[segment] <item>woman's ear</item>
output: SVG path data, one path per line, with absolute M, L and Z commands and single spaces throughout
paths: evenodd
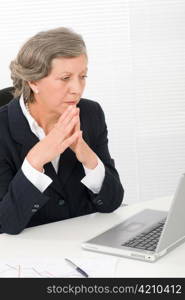
M 38 88 L 37 83 L 36 81 L 28 81 L 28 84 L 31 89 L 32 89 L 33 93 L 38 94 L 39 92 Z

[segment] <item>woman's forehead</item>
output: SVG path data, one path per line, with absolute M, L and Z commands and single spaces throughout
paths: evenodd
M 65 58 L 67 57 L 62 57 L 54 58 L 51 65 L 52 67 L 52 71 L 55 72 L 55 71 L 58 72 L 66 73 L 78 71 L 87 71 L 87 59 L 85 55 L 84 54 L 76 57 Z

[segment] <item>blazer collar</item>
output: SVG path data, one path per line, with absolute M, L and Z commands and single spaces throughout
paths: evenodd
M 13 99 L 8 105 L 8 113 L 9 125 L 12 137 L 18 143 L 22 145 L 21 156 L 22 162 L 29 151 L 39 140 L 37 137 L 30 129 L 28 122 L 23 114 L 19 103 L 19 99 Z M 51 186 L 60 193 L 62 192 L 62 189 L 71 173 L 77 162 L 76 156 L 72 150 L 68 148 L 62 153 L 60 157 L 59 164 L 58 175 L 57 175 L 53 166 L 51 162 L 44 165 L 45 173 L 47 175 L 53 180 Z

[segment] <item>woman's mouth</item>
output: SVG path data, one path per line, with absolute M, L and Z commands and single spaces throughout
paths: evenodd
M 66 101 L 65 103 L 69 105 L 76 105 L 78 103 L 75 101 Z

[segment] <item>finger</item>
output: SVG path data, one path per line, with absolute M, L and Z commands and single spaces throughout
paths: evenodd
M 76 114 L 78 118 L 78 121 L 75 127 L 75 131 L 79 131 L 80 129 L 80 112 L 79 108 L 76 109 L 77 113 L 78 114 Z
M 59 124 L 63 122 L 68 116 L 69 118 L 69 116 L 74 114 L 75 106 L 73 105 L 72 105 L 68 106 L 68 107 L 62 114 L 59 119 L 57 123 Z
M 59 126 L 62 126 L 60 127 L 65 128 L 67 125 L 68 127 L 68 125 L 74 117 L 78 115 L 78 112 L 76 107 L 73 107 L 72 109 L 66 117 L 60 121 L 59 122 Z
M 63 152 L 72 144 L 79 138 L 80 132 L 79 130 L 78 132 L 76 132 L 72 135 L 64 140 L 62 144 L 62 152 Z
M 79 131 L 80 129 L 80 119 L 78 114 L 77 119 L 77 124 L 75 126 L 74 131 Z
M 78 122 L 75 127 L 77 128 L 75 128 L 77 132 L 78 131 L 80 130 L 80 112 L 79 108 L 77 108 L 78 118 Z
M 78 142 L 80 142 L 80 144 L 83 140 L 82 141 L 83 137 L 82 136 L 83 132 L 81 130 L 79 131 Z
M 70 134 L 72 130 L 74 130 L 75 127 L 78 121 L 78 116 L 75 116 L 65 128 L 63 132 L 64 139 L 65 138 Z

